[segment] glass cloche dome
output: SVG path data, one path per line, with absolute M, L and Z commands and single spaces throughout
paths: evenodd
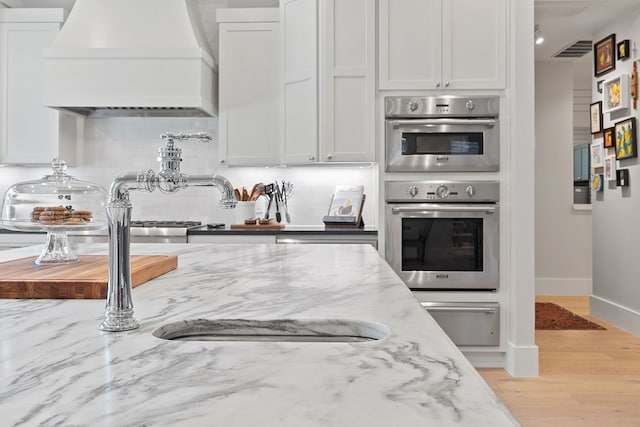
M 108 227 L 105 207 L 108 197 L 106 190 L 99 185 L 79 180 L 66 173 L 66 164 L 63 160 L 53 159 L 52 164 L 53 173 L 36 180 L 26 181 L 15 184 L 6 191 L 3 201 L 0 226 L 11 230 L 22 231 L 47 231 L 47 240 L 42 252 L 35 261 L 37 265 L 74 263 L 80 259 L 72 252 L 67 239 L 67 231 L 81 231 L 98 230 Z

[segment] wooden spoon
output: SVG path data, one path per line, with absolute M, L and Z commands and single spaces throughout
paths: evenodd
M 256 201 L 259 195 L 258 185 L 256 182 L 252 188 L 252 189 L 249 196 L 249 201 Z

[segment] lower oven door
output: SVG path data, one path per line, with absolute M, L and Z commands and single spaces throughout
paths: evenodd
M 498 346 L 500 342 L 500 315 L 499 304 L 491 302 L 479 303 L 459 302 L 455 303 L 433 302 L 421 302 L 422 306 L 426 309 L 434 319 L 454 343 L 459 346 Z
M 385 258 L 410 289 L 420 290 L 497 290 L 499 282 L 499 221 L 497 204 L 437 204 L 425 203 L 423 204 L 388 204 L 386 210 Z

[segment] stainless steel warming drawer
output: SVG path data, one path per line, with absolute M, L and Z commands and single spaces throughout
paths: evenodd
M 422 304 L 454 343 L 459 346 L 498 346 L 500 342 L 500 308 L 498 303 L 486 302 L 481 303 L 459 302 L 420 302 Z

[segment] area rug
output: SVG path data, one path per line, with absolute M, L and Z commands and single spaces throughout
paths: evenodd
M 543 302 L 535 302 L 535 329 L 542 330 L 606 330 L 605 328 L 571 312 L 553 303 Z

